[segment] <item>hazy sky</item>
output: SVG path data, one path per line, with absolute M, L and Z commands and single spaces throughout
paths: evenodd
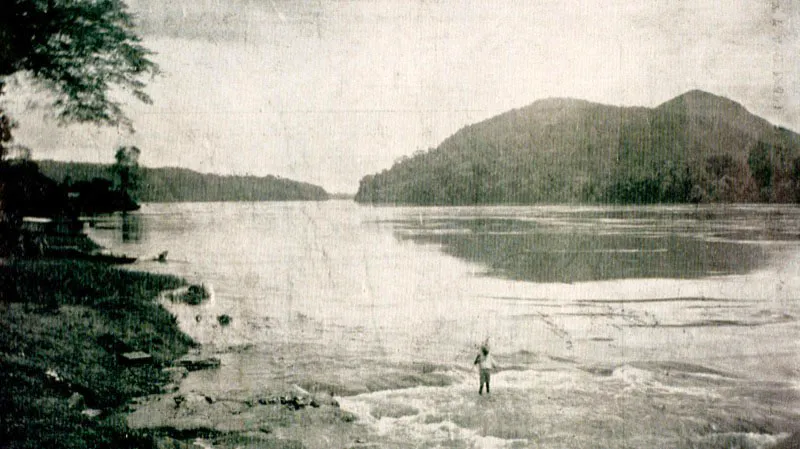
M 126 97 L 126 110 L 137 128 L 134 135 L 121 129 L 90 126 L 57 127 L 34 98 L 19 89 L 9 92 L 9 107 L 20 122 L 15 141 L 32 148 L 34 158 L 102 162 L 111 162 L 116 146 L 134 144 L 142 149 L 141 163 L 148 166 L 181 166 L 204 172 L 265 175 L 272 174 L 322 185 L 330 192 L 355 192 L 361 176 L 390 167 L 395 159 L 436 145 L 461 127 L 545 97 L 573 97 L 611 104 L 654 106 L 695 87 L 726 96 L 773 122 L 800 132 L 800 7 L 789 0 L 711 1 L 648 0 L 548 1 L 364 0 L 338 1 L 232 0 L 127 0 L 131 10 L 137 15 L 145 45 L 157 53 L 154 57 L 164 74 L 150 81 L 148 90 L 155 103 L 149 107 Z

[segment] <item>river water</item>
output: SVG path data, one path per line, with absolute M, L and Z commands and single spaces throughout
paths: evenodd
M 346 201 L 317 202 L 145 204 L 137 214 L 101 218 L 89 234 L 112 251 L 141 256 L 132 269 L 174 274 L 213 289 L 211 301 L 200 306 L 169 305 L 185 331 L 224 360 L 221 370 L 193 376 L 188 388 L 241 392 L 273 383 L 296 384 L 336 394 L 343 408 L 352 412 L 390 447 L 763 447 L 790 430 L 800 414 L 800 209 L 792 206 L 608 206 L 370 207 Z M 491 397 L 479 397 L 472 363 L 479 344 L 487 339 L 502 369 L 493 376 Z M 168 249 L 168 263 L 149 260 Z M 224 314 L 232 321 L 223 327 L 216 318 Z

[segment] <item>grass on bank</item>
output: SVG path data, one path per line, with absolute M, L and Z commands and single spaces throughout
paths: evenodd
M 123 418 L 116 414 L 133 397 L 157 392 L 167 380 L 161 368 L 184 353 L 194 343 L 180 332 L 175 318 L 156 302 L 158 291 L 186 285 L 183 281 L 174 277 L 126 271 L 96 263 L 72 261 L 10 261 L 0 266 L 0 437 L 3 447 L 14 448 L 155 447 L 154 437 L 128 430 Z M 129 350 L 145 351 L 153 356 L 153 364 L 131 367 L 121 364 L 118 354 Z M 81 413 L 87 408 L 102 410 L 101 417 L 92 418 Z

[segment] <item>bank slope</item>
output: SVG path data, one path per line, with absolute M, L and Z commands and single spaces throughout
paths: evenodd
M 390 169 L 362 178 L 356 198 L 358 202 L 442 205 L 464 204 L 598 202 L 626 203 L 695 202 L 794 202 L 800 198 L 800 136 L 749 113 L 743 106 L 726 98 L 695 90 L 670 100 L 655 108 L 613 106 L 566 98 L 545 99 L 463 128 L 433 149 L 399 160 Z
M 191 202 L 214 201 L 283 201 L 306 200 L 328 200 L 328 194 L 322 187 L 310 184 L 272 176 L 257 177 L 207 174 L 181 168 L 149 168 L 141 167 L 141 188 L 139 194 L 139 202 Z M 74 182 L 110 177 L 110 166 L 103 164 L 64 162 L 47 160 L 37 162 L 43 174 L 61 183 L 68 177 Z

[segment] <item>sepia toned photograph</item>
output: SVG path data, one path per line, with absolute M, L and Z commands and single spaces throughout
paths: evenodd
M 800 3 L 788 0 L 0 0 L 0 449 L 244 449 L 409 448 L 800 449 Z

